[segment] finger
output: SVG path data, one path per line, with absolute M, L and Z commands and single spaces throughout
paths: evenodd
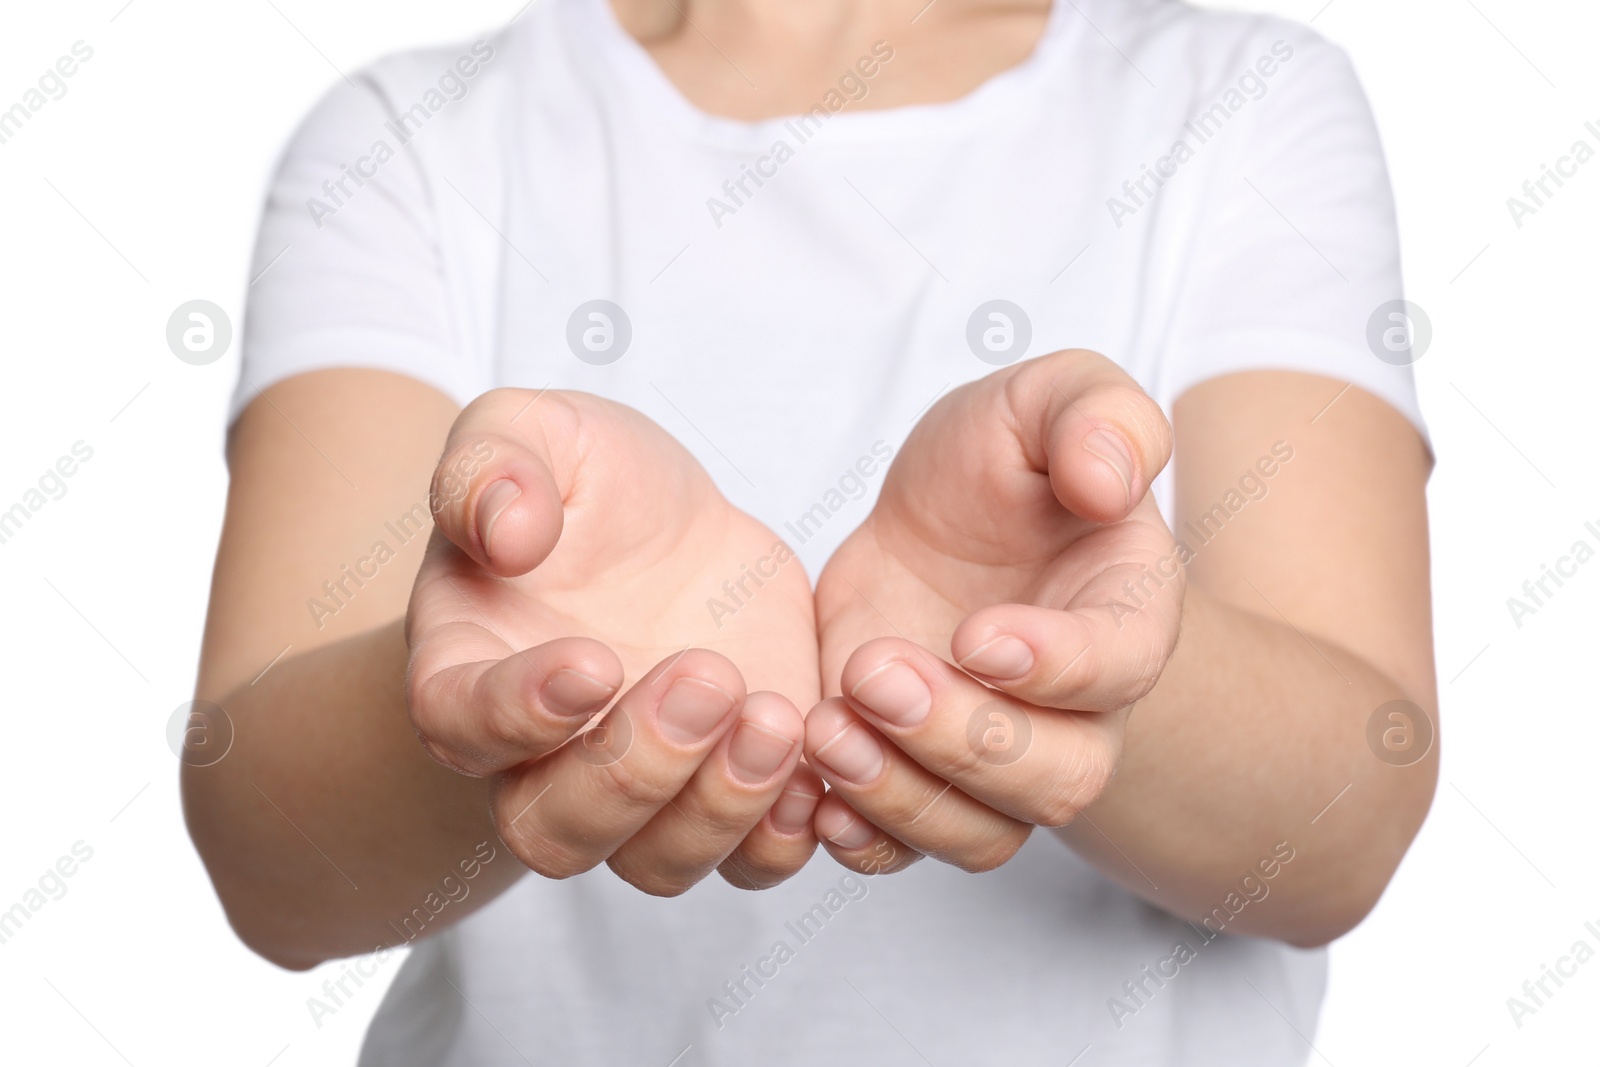
M 1153 615 L 1118 602 L 1065 611 L 1015 604 L 996 605 L 974 613 L 961 623 L 952 638 L 952 651 L 964 668 L 1006 693 L 1042 707 L 1091 711 L 1117 711 L 1146 696 L 1158 681 L 1171 649 L 1173 633 Z
M 567 487 L 558 483 L 552 449 L 561 447 L 577 433 L 574 409 L 556 396 L 546 396 L 528 390 L 502 389 L 485 393 L 461 412 L 452 428 L 431 485 L 430 502 L 437 528 L 449 541 L 490 572 L 507 577 L 526 573 L 545 559 L 559 540 L 563 523 L 563 503 Z
M 1172 442 L 1171 427 L 1159 405 L 1119 366 L 1097 353 L 1074 350 L 1049 355 L 1019 366 L 1008 393 L 1025 435 L 1023 446 L 1038 469 L 1047 471 L 1058 501 L 1075 514 L 1101 523 L 1124 518 L 1145 494 L 1170 457 Z
M 695 648 L 660 663 L 590 729 L 547 757 L 510 773 L 495 795 L 495 821 L 507 846 L 526 866 L 548 877 L 561 878 L 584 872 L 607 859 L 681 790 L 735 722 L 746 694 L 743 679 L 730 661 L 716 653 Z
M 672 896 L 686 891 L 723 863 L 763 818 L 780 796 L 799 758 L 804 721 L 790 700 L 772 692 L 757 692 L 746 697 L 738 719 L 682 789 L 665 804 L 654 817 L 610 856 L 608 866 L 627 882 L 652 895 Z M 792 870 L 775 871 L 780 882 L 805 862 L 804 854 Z
M 830 843 L 841 850 L 855 855 L 873 846 L 868 829 L 894 837 L 912 849 L 970 871 L 988 871 L 1011 859 L 1031 830 L 1027 824 L 996 811 L 906 756 L 838 697 L 820 703 L 806 719 L 806 757 L 843 801 L 868 822 L 826 828 Z
M 834 859 L 847 868 L 868 875 L 897 873 L 923 858 L 923 854 L 885 833 L 852 808 L 838 793 L 829 792 L 819 804 L 814 820 L 816 831 L 824 847 Z
M 718 869 L 726 881 L 738 888 L 763 889 L 779 884 L 802 868 L 816 849 L 817 841 L 812 820 L 826 786 L 815 770 L 803 763 L 797 762 L 773 806 Z
M 443 638 L 441 646 L 450 644 L 448 626 L 440 628 L 414 650 L 409 702 L 413 725 L 426 749 L 440 762 L 462 773 L 480 777 L 550 753 L 564 744 L 613 698 L 623 682 L 623 669 L 617 654 L 600 642 L 586 638 L 563 638 L 498 658 L 434 668 L 428 643 Z M 496 650 L 487 646 L 484 653 L 494 655 Z M 470 627 L 466 622 L 449 626 Z
M 910 760 L 978 802 L 1029 824 L 1056 826 L 1067 824 L 1105 789 L 1120 756 L 1119 721 L 1103 714 L 1038 708 L 995 691 L 915 645 L 898 638 L 880 638 L 863 645 L 848 659 L 841 677 L 848 704 Z M 878 822 L 860 797 L 850 796 L 853 805 Z M 894 833 L 903 833 L 900 824 L 877 823 Z M 808 721 L 808 758 L 812 726 Z
M 1176 553 L 1149 562 L 1132 553 L 1092 577 L 1075 593 L 1065 608 L 1004 603 L 983 608 L 964 619 L 951 635 L 951 655 L 963 668 L 991 685 L 1026 702 L 1044 707 L 1113 712 L 1143 698 L 1156 685 L 1176 643 L 1182 615 L 1183 577 Z M 1090 538 L 1114 533 L 1107 527 Z

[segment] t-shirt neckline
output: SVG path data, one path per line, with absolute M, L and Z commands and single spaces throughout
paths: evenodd
M 616 77 L 618 86 L 638 106 L 702 141 L 733 148 L 765 145 L 801 116 L 786 116 L 750 121 L 710 114 L 688 99 L 644 47 L 627 32 L 617 18 L 609 0 L 561 0 L 588 47 L 579 53 L 595 56 Z M 1072 36 L 1068 29 L 1078 22 L 1068 17 L 1072 5 L 1064 0 L 1054 0 L 1045 27 L 1031 52 L 1019 63 L 994 75 L 954 101 L 857 110 L 850 102 L 828 117 L 826 141 L 835 143 L 962 131 L 990 116 L 1020 109 L 1030 97 L 1030 89 L 1045 73 Z

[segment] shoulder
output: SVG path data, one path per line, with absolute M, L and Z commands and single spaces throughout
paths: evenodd
M 485 36 L 444 46 L 395 53 L 379 59 L 333 83 L 303 117 L 294 137 L 293 142 L 352 141 L 363 147 L 380 140 L 404 142 L 439 115 L 468 110 L 464 105 L 475 96 L 493 95 L 499 71 L 507 66 L 508 43 L 503 36 Z
M 563 40 L 569 35 L 558 0 L 534 0 L 511 21 L 458 41 L 385 55 L 333 83 L 302 119 L 290 145 L 337 142 L 349 149 L 368 149 L 381 143 L 396 151 L 412 140 L 451 140 L 447 130 L 484 132 L 483 123 L 493 122 L 517 101 L 543 90 L 528 81 L 554 65 L 565 65 Z M 419 136 L 426 126 L 427 138 Z
M 1085 48 L 1113 46 L 1112 59 L 1120 52 L 1129 66 L 1160 94 L 1169 97 L 1190 97 L 1199 106 L 1234 87 L 1251 97 L 1266 95 L 1285 84 L 1314 85 L 1320 90 L 1337 89 L 1342 95 L 1360 91 L 1347 54 L 1308 25 L 1272 15 L 1199 8 L 1179 0 L 1076 0 L 1068 17 L 1086 21 Z
M 1255 53 L 1270 52 L 1274 43 L 1313 55 L 1338 55 L 1342 50 L 1310 26 L 1287 18 L 1261 13 L 1206 9 L 1178 0 L 1079 0 L 1078 11 L 1097 25 L 1124 50 L 1136 49 L 1143 55 L 1192 70 L 1219 69 Z

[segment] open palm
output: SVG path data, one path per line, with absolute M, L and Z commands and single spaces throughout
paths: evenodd
M 470 774 L 504 773 L 496 810 L 506 842 L 535 870 L 562 877 L 605 859 L 637 885 L 655 892 L 680 892 L 740 844 L 729 825 L 752 829 L 778 796 L 798 754 L 757 789 L 735 757 L 798 747 L 799 715 L 819 696 L 813 604 L 806 574 L 773 533 L 727 503 L 692 456 L 653 422 L 629 408 L 584 394 L 497 390 L 477 400 L 459 417 L 434 482 L 437 530 L 415 585 L 408 620 L 413 721 L 435 758 Z M 758 842 L 742 864 L 752 884 L 769 882 L 813 843 L 806 834 L 793 840 Z M 728 603 L 723 583 L 744 580 L 738 610 L 713 610 L 708 601 Z M 634 687 L 587 733 L 580 728 L 627 685 Z
M 1152 687 L 1175 643 L 1183 589 L 1172 538 L 1146 490 L 1170 448 L 1166 423 L 1158 408 L 1114 364 L 1089 352 L 1062 352 L 1000 371 L 948 394 L 923 417 L 893 463 L 873 512 L 826 565 L 816 592 L 823 676 L 829 701 L 808 722 L 808 755 L 822 749 L 824 776 L 856 813 L 917 852 L 932 852 L 973 867 L 1004 861 L 1033 825 L 1065 823 L 1092 797 L 1117 763 L 1124 710 Z M 884 767 L 868 788 L 828 772 L 827 744 L 867 732 L 885 756 L 861 766 Z M 936 796 L 949 817 L 923 820 L 925 798 Z M 962 826 L 985 840 L 964 839 Z
M 805 571 L 770 530 L 726 501 L 698 462 L 660 426 L 630 408 L 583 393 L 547 393 L 532 402 L 528 393 L 510 390 L 489 394 L 455 447 L 496 449 L 533 447 L 548 456 L 555 495 L 497 519 L 492 566 L 486 566 L 445 538 L 432 547 L 418 579 L 411 611 L 413 634 L 427 646 L 426 663 L 460 663 L 504 656 L 561 637 L 580 635 L 596 639 L 616 651 L 628 680 L 637 680 L 660 660 L 691 647 L 718 650 L 737 664 L 751 688 L 776 690 L 804 708 L 813 703 L 818 686 L 811 596 Z M 723 586 L 758 568 L 774 577 L 744 582 L 751 595 L 734 608 Z

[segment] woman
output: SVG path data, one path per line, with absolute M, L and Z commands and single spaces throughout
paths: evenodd
M 1324 946 L 1371 910 L 1427 812 L 1436 768 L 1424 485 L 1430 465 L 1404 344 L 1368 345 L 1401 292 L 1391 194 L 1370 113 L 1344 55 L 1302 27 L 1153 0 L 1044 2 L 543 0 L 481 42 L 388 59 L 329 93 L 290 144 L 263 220 L 228 455 L 233 477 L 197 691 L 232 717 L 239 741 L 221 763 L 184 770 L 188 822 L 233 924 L 253 950 L 291 969 L 379 949 L 307 1007 L 332 1011 L 401 944 L 415 944 L 369 1034 L 363 1064 L 880 1062 L 1284 1064 L 1304 1059 L 1324 984 Z

